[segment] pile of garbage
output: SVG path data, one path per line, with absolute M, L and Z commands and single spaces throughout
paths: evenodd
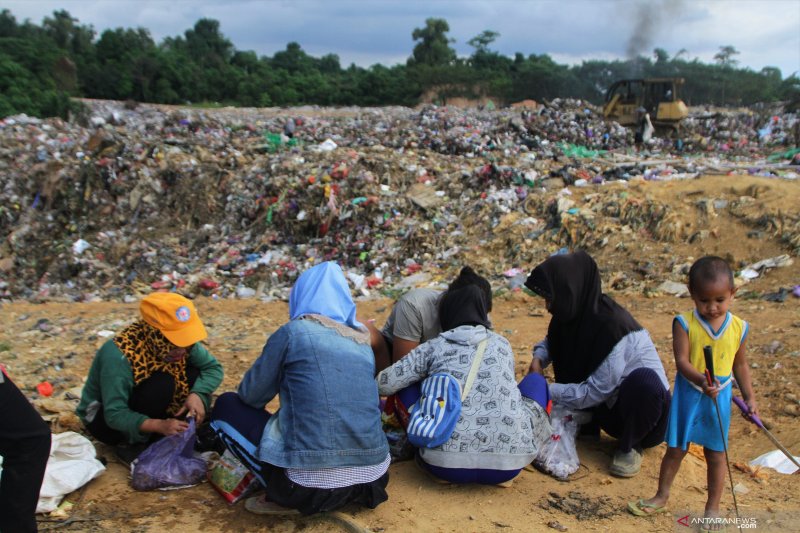
M 15 116 L 0 120 L 0 298 L 91 300 L 119 299 L 132 301 L 151 290 L 177 290 L 192 296 L 285 298 L 297 274 L 318 261 L 339 260 L 357 293 L 390 292 L 447 279 L 467 260 L 483 266 L 499 280 L 509 265 L 521 265 L 544 250 L 568 246 L 601 247 L 608 243 L 609 220 L 621 231 L 646 230 L 653 238 L 667 242 L 687 237 L 667 207 L 615 191 L 575 206 L 569 190 L 617 181 L 687 179 L 705 172 L 741 171 L 797 179 L 800 157 L 786 146 L 797 115 L 768 116 L 767 122 L 724 115 L 690 121 L 685 142 L 657 138 L 643 153 L 634 150 L 632 132 L 603 118 L 596 108 L 576 100 L 555 100 L 534 110 L 469 110 L 439 107 L 264 110 L 254 109 L 203 110 L 93 101 L 85 101 L 87 112 L 71 121 Z M 788 215 L 787 244 L 800 250 L 800 221 Z M 297 124 L 291 139 L 281 133 L 288 118 Z M 785 154 L 779 161 L 765 159 L 774 152 Z M 742 208 L 742 218 L 756 217 Z

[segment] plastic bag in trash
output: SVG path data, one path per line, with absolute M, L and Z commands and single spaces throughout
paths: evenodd
M 57 509 L 64 496 L 78 489 L 103 473 L 106 467 L 97 459 L 94 446 L 86 437 L 74 432 L 69 431 L 52 435 L 51 448 L 43 481 L 40 490 L 36 513 L 48 513 Z
M 212 486 L 231 504 L 235 503 L 255 491 L 260 485 L 254 475 L 233 453 L 226 449 L 220 458 L 208 472 L 208 479 Z
M 189 428 L 180 433 L 165 437 L 149 446 L 132 465 L 132 487 L 137 490 L 151 490 L 168 487 L 177 487 L 193 485 L 201 482 L 206 475 L 207 468 L 205 460 L 193 456 L 193 451 L 196 435 L 195 419 L 189 418 Z
M 533 463 L 535 467 L 559 479 L 564 480 L 579 469 L 580 463 L 576 448 L 576 437 L 580 424 L 586 422 L 584 413 L 575 413 L 557 405 L 555 405 L 551 414 L 551 421 L 553 432 L 550 438 L 540 450 Z

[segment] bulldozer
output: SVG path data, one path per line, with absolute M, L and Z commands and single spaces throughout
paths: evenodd
M 605 102 L 603 109 L 604 117 L 609 120 L 614 120 L 624 126 L 638 126 L 644 112 L 648 113 L 652 123 L 657 130 L 678 131 L 681 120 L 688 116 L 688 109 L 685 103 L 679 98 L 679 88 L 686 81 L 682 78 L 651 78 L 649 79 L 626 79 L 617 81 L 611 85 L 606 93 Z

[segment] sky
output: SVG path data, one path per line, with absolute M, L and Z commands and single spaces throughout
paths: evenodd
M 671 57 L 681 52 L 686 59 L 711 63 L 720 47 L 731 45 L 738 51 L 738 66 L 760 71 L 764 67 L 778 67 L 785 78 L 800 71 L 800 0 L 360 0 L 3 0 L 0 9 L 8 9 L 20 23 L 27 19 L 38 25 L 56 10 L 65 9 L 83 25 L 91 25 L 99 35 L 104 29 L 145 27 L 156 41 L 185 34 L 201 17 L 219 20 L 221 33 L 231 41 L 237 50 L 252 50 L 267 57 L 286 48 L 287 42 L 298 42 L 306 53 L 317 58 L 330 53 L 338 54 L 343 69 L 352 63 L 365 68 L 377 63 L 389 66 L 405 62 L 413 51 L 412 30 L 424 27 L 426 18 L 443 18 L 449 23 L 452 46 L 460 57 L 470 56 L 474 49 L 466 43 L 486 29 L 501 34 L 488 48 L 510 57 L 516 53 L 549 55 L 558 63 L 572 65 L 591 59 L 613 60 L 643 55 L 652 57 L 654 47 L 665 49 Z

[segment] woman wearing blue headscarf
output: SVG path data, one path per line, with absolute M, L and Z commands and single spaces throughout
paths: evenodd
M 245 507 L 254 513 L 273 514 L 294 510 L 307 514 L 334 510 L 348 503 L 357 503 L 373 508 L 385 500 L 390 458 L 387 441 L 381 428 L 378 391 L 374 378 L 374 362 L 369 333 L 355 318 L 356 308 L 341 268 L 332 261 L 310 268 L 299 277 L 291 292 L 289 303 L 290 320 L 269 337 L 260 356 L 244 376 L 236 393 L 227 393 L 218 398 L 212 414 L 212 425 L 230 450 L 252 471 L 266 489 L 266 494 L 248 499 Z M 271 415 L 264 408 L 276 395 L 280 395 L 280 409 Z

